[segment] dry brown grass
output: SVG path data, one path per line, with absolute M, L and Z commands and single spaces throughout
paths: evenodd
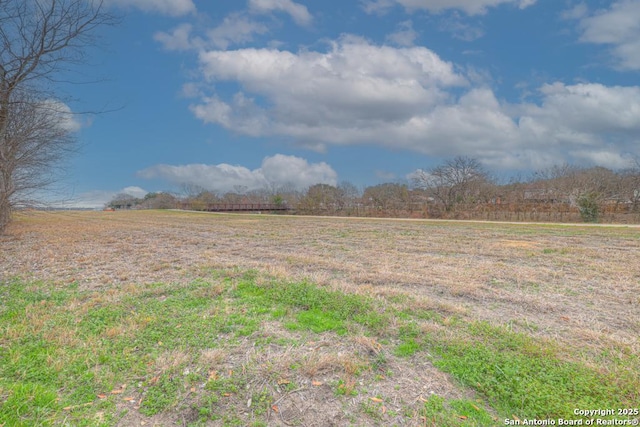
M 308 280 L 339 290 L 379 297 L 385 303 L 437 311 L 444 317 L 442 324 L 423 322 L 423 332 L 442 332 L 451 316 L 501 324 L 581 351 L 568 352 L 567 358 L 581 357 L 589 365 L 602 350 L 640 354 L 640 229 L 632 227 L 602 227 L 295 217 L 226 215 L 151 211 L 128 212 L 39 212 L 19 215 L 6 236 L 0 236 L 0 281 L 14 276 L 57 283 L 77 283 L 84 289 L 96 291 L 87 300 L 74 302 L 80 312 L 140 292 L 140 284 L 159 282 L 185 285 L 216 270 L 260 270 L 264 277 Z M 215 373 L 251 367 L 256 389 L 283 379 L 305 386 L 305 391 L 287 394 L 277 406 L 291 414 L 290 422 L 301 415 L 306 402 L 321 402 L 336 417 L 344 415 L 327 384 L 341 380 L 348 393 L 361 361 L 377 357 L 381 346 L 374 339 L 357 335 L 349 339 L 306 344 L 302 347 L 271 346 L 258 352 L 250 346 L 203 351 L 198 357 Z M 388 410 L 402 411 L 401 403 L 434 393 L 456 397 L 465 393 L 428 362 L 387 356 L 387 367 L 395 373 L 393 378 L 378 377 L 369 395 L 384 394 Z M 167 354 L 156 367 L 158 371 L 176 368 L 198 355 Z M 260 333 L 267 338 L 299 338 L 276 322 L 263 325 Z M 142 327 L 143 319 L 133 319 L 126 329 L 106 329 L 105 337 L 125 335 L 128 328 Z M 46 318 L 46 306 L 32 306 L 34 329 Z M 204 296 L 214 298 L 225 289 L 216 284 Z M 329 420 L 313 414 L 315 406 L 307 406 L 306 419 Z M 72 335 L 57 338 L 73 340 Z
M 1 237 L 0 277 L 20 276 L 65 283 L 74 282 L 99 291 L 106 300 L 119 296 L 101 291 L 157 281 L 185 283 L 215 268 L 254 268 L 276 277 L 302 278 L 351 292 L 386 295 L 405 292 L 418 297 L 417 303 L 436 308 L 442 312 L 510 324 L 529 333 L 558 338 L 570 345 L 587 345 L 594 341 L 605 341 L 639 350 L 640 320 L 638 307 L 640 303 L 640 229 L 631 227 L 595 227 L 390 220 L 228 215 L 143 211 L 139 212 L 72 212 L 23 214 L 10 226 L 8 235 Z

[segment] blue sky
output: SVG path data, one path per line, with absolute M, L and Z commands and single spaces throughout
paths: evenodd
M 100 46 L 90 49 L 88 65 L 74 71 L 75 79 L 98 81 L 62 87 L 72 111 L 114 111 L 96 115 L 79 115 L 77 136 L 83 148 L 71 161 L 63 183 L 77 206 L 100 206 L 123 190 L 139 197 L 150 191 L 180 191 L 182 184 L 193 184 L 218 192 L 290 185 L 303 189 L 315 183 L 351 182 L 361 187 L 389 181 L 407 181 L 416 169 L 428 168 L 458 154 L 479 158 L 489 170 L 503 176 L 564 163 L 624 168 L 640 153 L 640 1 L 502 0 L 208 0 L 107 0 L 109 7 L 125 18 L 119 26 L 102 30 Z

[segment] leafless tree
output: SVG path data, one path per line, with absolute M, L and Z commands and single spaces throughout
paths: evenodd
M 446 161 L 442 164 L 427 171 L 419 170 L 414 176 L 414 183 L 418 188 L 422 188 L 428 191 L 432 197 L 442 204 L 447 212 L 452 211 L 457 204 L 470 202 L 482 198 L 485 194 L 491 183 L 489 175 L 478 159 L 464 156 L 459 156 Z
M 141 201 L 140 203 L 140 207 L 146 209 L 171 209 L 176 207 L 178 203 L 178 199 L 175 195 L 168 192 L 154 192 L 150 193 L 147 193 Z
M 308 188 L 306 195 L 300 199 L 297 206 L 298 210 L 304 213 L 315 214 L 334 214 L 343 208 L 342 204 L 343 200 L 342 193 L 340 189 L 334 186 L 326 184 L 316 184 Z
M 365 204 L 369 207 L 379 211 L 379 213 L 386 215 L 396 215 L 399 211 L 406 210 L 409 206 L 410 198 L 408 185 L 396 183 L 385 183 L 365 188 L 362 198 Z
M 130 209 L 139 205 L 142 203 L 142 199 L 137 198 L 134 196 L 127 193 L 117 193 L 106 206 L 107 207 L 117 209 Z
M 114 17 L 105 11 L 101 0 L 0 0 L 0 233 L 10 221 L 12 209 L 32 203 L 34 194 L 53 182 L 58 163 L 67 157 L 74 146 L 69 108 L 56 95 L 52 89 L 63 72 L 67 71 L 70 66 L 83 63 L 85 50 L 94 43 L 95 30 L 99 27 L 116 23 Z
M 631 208 L 634 213 L 640 211 L 640 157 L 636 157 L 633 161 L 633 166 L 621 172 L 622 178 L 623 193 L 627 199 L 625 201 L 631 204 Z
M 338 187 L 342 198 L 342 204 L 344 208 L 350 211 L 355 208 L 362 192 L 352 183 L 348 181 L 343 181 L 339 183 Z

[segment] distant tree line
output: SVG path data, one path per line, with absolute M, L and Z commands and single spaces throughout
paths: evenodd
M 434 168 L 417 171 L 409 183 L 385 183 L 360 189 L 347 181 L 338 185 L 316 184 L 303 191 L 296 190 L 293 186 L 249 191 L 241 187 L 222 195 L 193 185 L 184 185 L 182 194 L 150 193 L 141 199 L 124 194 L 116 196 L 107 206 L 116 209 L 150 209 L 185 208 L 196 210 L 210 210 L 212 206 L 224 204 L 263 204 L 289 207 L 291 213 L 307 215 L 463 219 L 510 221 L 597 222 L 618 222 L 625 223 L 640 222 L 640 162 L 633 168 L 616 171 L 601 167 L 587 168 L 569 165 L 555 166 L 537 171 L 526 178 L 512 179 L 506 183 L 499 183 L 475 158 L 459 156 L 444 162 Z

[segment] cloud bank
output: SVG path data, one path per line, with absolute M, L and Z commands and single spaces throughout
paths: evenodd
M 337 185 L 337 174 L 326 162 L 310 163 L 306 160 L 298 157 L 276 154 L 263 160 L 260 168 L 251 170 L 243 166 L 226 164 L 210 165 L 205 164 L 173 165 L 159 164 L 138 172 L 139 176 L 146 179 L 161 179 L 177 185 L 184 184 L 194 184 L 208 190 L 222 193 L 235 191 L 239 188 L 243 188 L 249 191 L 267 188 L 276 188 L 285 186 L 303 190 L 315 184 L 322 183 L 332 185 Z
M 640 128 L 640 86 L 607 86 L 595 83 L 567 84 L 556 82 L 540 86 L 535 94 L 536 102 L 512 104 L 499 99 L 490 87 L 476 85 L 454 65 L 427 48 L 378 46 L 358 37 L 345 36 L 331 44 L 327 52 L 302 50 L 297 53 L 274 49 L 209 50 L 201 52 L 199 58 L 201 78 L 213 88 L 190 107 L 194 115 L 204 122 L 218 125 L 236 133 L 256 137 L 277 137 L 287 139 L 298 145 L 322 151 L 331 145 L 371 144 L 437 156 L 472 155 L 500 168 L 543 167 L 558 160 L 595 162 L 608 167 L 619 167 L 626 163 L 626 154 L 637 153 Z M 230 82 L 242 88 L 233 95 L 225 97 L 216 92 L 215 85 Z

